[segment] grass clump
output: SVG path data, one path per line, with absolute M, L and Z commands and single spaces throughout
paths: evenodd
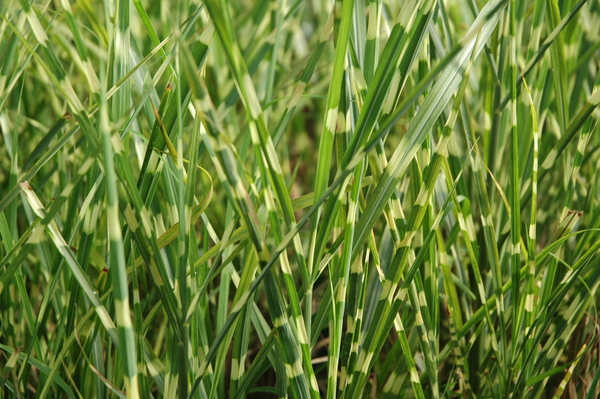
M 0 5 L 0 155 L 0 391 L 6 398 L 242 398 L 246 397 L 339 398 L 595 398 L 599 393 L 597 291 L 600 280 L 598 106 L 600 102 L 600 6 L 597 1 L 434 1 L 200 1 L 31 2 L 23 0 Z

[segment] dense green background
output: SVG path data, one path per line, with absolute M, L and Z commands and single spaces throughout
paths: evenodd
M 346 398 L 595 398 L 599 393 L 598 286 L 600 282 L 600 160 L 597 106 L 600 102 L 600 5 L 598 0 L 460 1 L 307 0 L 241 1 L 19 0 L 0 4 L 0 398 Z

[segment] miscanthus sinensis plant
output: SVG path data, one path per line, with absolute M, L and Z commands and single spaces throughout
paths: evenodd
M 596 398 L 599 391 L 598 286 L 600 282 L 600 142 L 597 107 L 600 102 L 600 6 L 598 0 L 416 0 L 398 1 L 366 0 L 44 1 L 14 0 L 0 4 L 0 396 L 7 398 L 409 398 Z

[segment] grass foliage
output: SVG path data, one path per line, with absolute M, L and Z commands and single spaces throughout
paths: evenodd
M 0 2 L 0 396 L 8 398 L 376 398 L 596 398 L 599 393 L 598 286 L 600 282 L 600 139 L 598 123 L 600 96 L 600 3 L 596 0 L 405 0 L 268 0 L 234 1 L 21 0 Z

